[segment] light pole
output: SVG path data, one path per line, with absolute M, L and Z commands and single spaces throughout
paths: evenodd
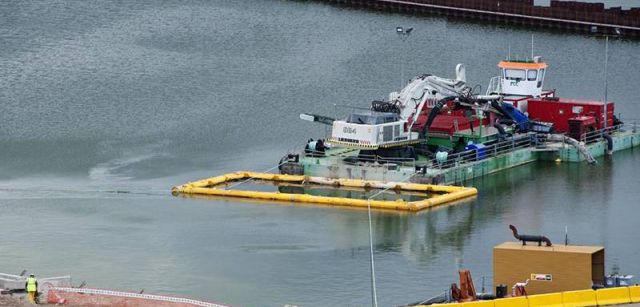
M 608 73 L 607 75 L 608 67 L 608 54 L 609 40 L 609 36 L 606 36 L 605 41 L 605 51 L 604 72 L 604 114 L 605 118 L 604 119 L 604 124 L 603 126 L 605 133 L 607 128 L 608 122 L 608 105 L 607 107 L 608 101 Z
M 605 117 L 603 126 L 605 133 L 608 126 L 608 71 L 608 61 L 609 55 L 608 57 L 609 43 L 609 35 L 605 35 L 605 50 L 604 73 L 604 113 Z M 618 37 L 622 34 L 619 28 L 615 28 L 616 37 Z
M 405 42 L 413 30 L 413 28 L 396 27 L 396 32 L 400 38 L 402 42 Z M 400 51 L 401 55 L 399 57 L 401 69 L 401 82 L 400 87 L 401 89 L 404 85 L 404 56 L 401 56 L 405 53 L 402 50 L 401 52 Z

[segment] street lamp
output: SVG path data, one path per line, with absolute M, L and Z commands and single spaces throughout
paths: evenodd
M 609 54 L 608 56 L 609 50 L 609 35 L 605 35 L 605 49 L 604 72 L 604 117 L 605 115 L 603 128 L 605 133 L 608 127 L 609 129 L 608 124 L 608 64 Z M 616 37 L 620 37 L 622 33 L 621 32 L 620 28 L 616 27 L 614 30 L 616 34 L 615 38 Z
M 408 28 L 406 29 L 402 27 L 397 27 L 396 29 L 396 33 L 397 33 L 402 37 L 400 38 L 404 41 L 408 35 L 412 32 L 413 28 Z
M 413 30 L 413 28 L 396 27 L 396 32 L 400 38 L 402 42 L 405 42 Z M 400 87 L 401 89 L 404 85 L 404 60 L 403 56 L 399 56 L 400 63 L 401 69 L 401 83 Z M 403 54 L 403 52 L 400 53 Z
M 605 130 L 605 133 L 608 126 L 608 104 L 607 106 L 608 100 L 608 75 L 609 41 L 609 35 L 605 35 L 605 49 L 604 72 L 604 109 L 605 117 L 603 126 Z M 614 30 L 616 34 L 615 37 L 621 37 L 621 32 L 620 28 L 615 27 Z
M 605 50 L 604 71 L 604 123 L 603 127 L 605 132 L 608 127 L 608 93 L 608 60 L 609 36 L 605 36 Z

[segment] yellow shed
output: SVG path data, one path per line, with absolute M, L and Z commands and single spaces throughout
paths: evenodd
M 591 288 L 593 283 L 604 284 L 605 257 L 604 248 L 600 246 L 577 246 L 567 245 L 539 246 L 535 243 L 529 243 L 523 246 L 521 242 L 506 242 L 494 247 L 493 256 L 493 278 L 494 288 L 501 284 L 507 285 L 509 292 L 515 283 L 529 281 L 526 290 L 528 294 L 541 294 L 554 292 L 587 289 Z

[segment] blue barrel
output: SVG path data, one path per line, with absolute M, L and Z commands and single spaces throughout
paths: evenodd
M 465 150 L 474 150 L 476 154 L 476 160 L 481 160 L 485 158 L 486 156 L 486 149 L 484 144 L 476 144 L 470 143 L 472 144 L 468 144 L 465 148 Z

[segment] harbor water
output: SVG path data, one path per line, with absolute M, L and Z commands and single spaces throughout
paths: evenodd
M 512 26 L 357 10 L 308 1 L 249 0 L 221 1 L 2 1 L 0 7 L 0 272 L 17 273 L 25 269 L 40 276 L 72 275 L 76 284 L 84 280 L 93 287 L 178 295 L 242 306 L 365 306 L 370 304 L 369 245 L 367 211 L 315 206 L 171 196 L 171 186 L 237 170 L 268 171 L 289 150 L 301 148 L 308 138 L 324 137 L 327 128 L 297 119 L 301 111 L 334 116 L 336 104 L 366 107 L 372 99 L 383 99 L 411 76 L 427 73 L 453 77 L 456 63 L 466 63 L 468 83 L 485 88 L 502 58 L 531 57 L 531 38 L 534 34 L 534 52 L 549 63 L 545 87 L 558 89 L 559 96 L 603 100 L 604 91 L 604 38 L 578 34 L 535 30 Z M 492 290 L 492 246 L 512 238 L 507 225 L 514 224 L 524 233 L 543 234 L 562 245 L 567 228 L 570 243 L 606 246 L 607 271 L 617 267 L 624 273 L 640 275 L 638 232 L 640 193 L 640 152 L 632 149 L 598 160 L 597 165 L 539 162 L 467 182 L 480 190 L 476 200 L 416 214 L 373 211 L 373 222 L 377 291 L 381 306 L 399 305 L 438 295 L 457 279 L 457 269 L 471 269 L 477 289 Z M 640 119 L 640 41 L 611 38 L 607 97 L 616 103 L 616 112 L 628 124 Z M 404 43 L 396 36 L 396 25 L 415 28 Z

